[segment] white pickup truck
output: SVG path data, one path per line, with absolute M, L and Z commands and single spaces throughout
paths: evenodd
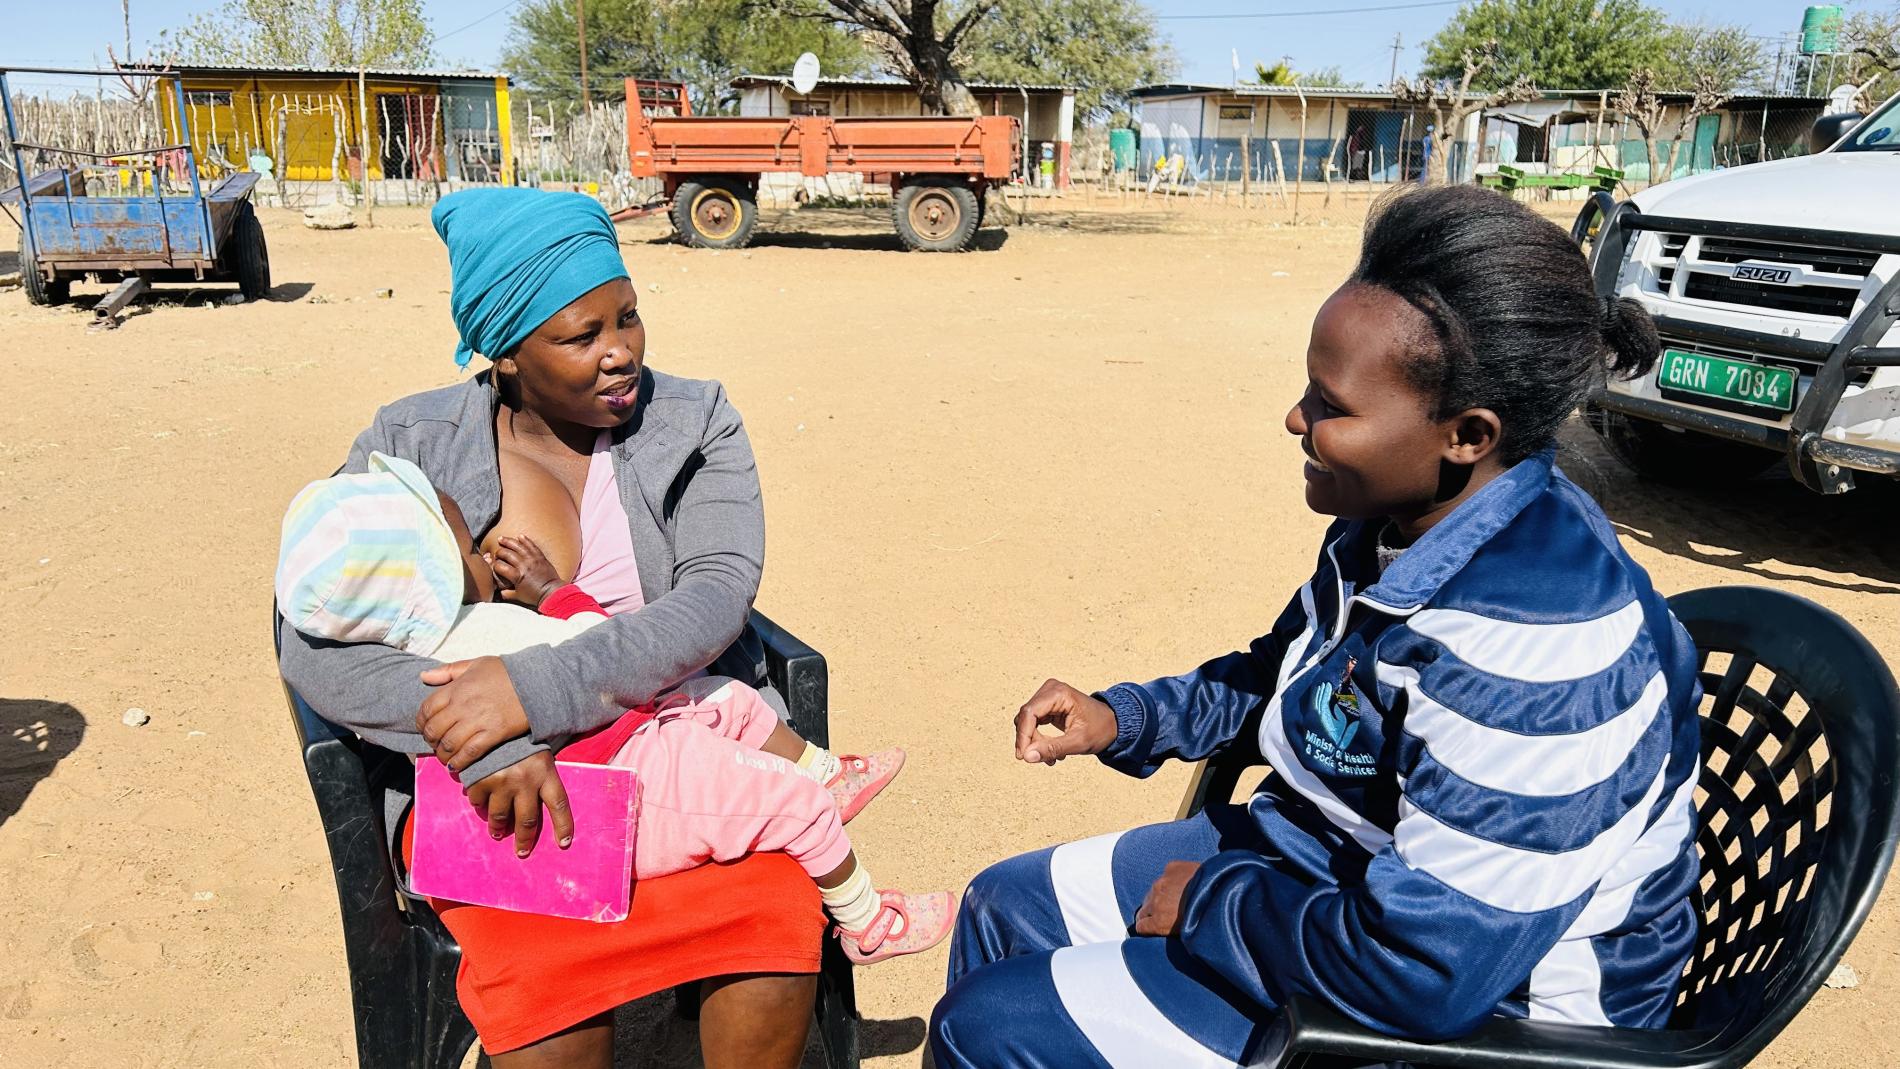
M 1619 203 L 1600 193 L 1578 218 L 1572 235 L 1588 243 L 1598 293 L 1634 297 L 1656 318 L 1664 348 L 1655 373 L 1605 388 L 1587 405 L 1585 416 L 1615 455 L 1644 475 L 1683 484 L 1746 479 L 1782 459 L 1801 483 L 1824 494 L 1850 490 L 1856 472 L 1900 475 L 1900 192 L 1900 96 L 1894 97 L 1816 154 L 1720 171 L 1660 184 Z

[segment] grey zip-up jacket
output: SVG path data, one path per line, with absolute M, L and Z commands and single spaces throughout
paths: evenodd
M 502 658 L 531 725 L 530 735 L 504 743 L 461 774 L 466 785 L 587 730 L 600 727 L 718 660 L 720 673 L 757 683 L 763 677 L 763 650 L 746 624 L 763 568 L 764 528 L 759 479 L 743 423 L 718 383 L 677 378 L 644 369 L 633 419 L 615 430 L 611 454 L 622 504 L 629 520 L 646 607 L 617 616 L 556 647 L 538 646 Z M 499 400 L 489 371 L 460 384 L 407 397 L 384 407 L 353 445 L 342 471 L 364 472 L 371 450 L 416 462 L 439 490 L 457 501 L 478 541 L 498 520 L 501 498 L 494 420 Z M 342 644 L 305 636 L 279 618 L 281 675 L 320 715 L 382 747 L 416 755 L 429 752 L 414 719 L 430 689 L 418 677 L 434 661 L 373 643 Z

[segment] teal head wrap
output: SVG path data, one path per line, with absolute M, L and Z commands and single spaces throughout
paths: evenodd
M 580 194 L 506 187 L 463 190 L 441 198 L 432 212 L 432 224 L 448 248 L 452 278 L 451 311 L 460 336 L 455 356 L 458 367 L 466 367 L 474 352 L 495 359 L 507 353 L 569 303 L 610 280 L 630 277 L 619 252 L 617 236 L 608 214 L 597 201 Z

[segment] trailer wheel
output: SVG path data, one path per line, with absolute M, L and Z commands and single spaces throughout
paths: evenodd
M 23 233 L 19 245 L 18 264 L 24 291 L 30 305 L 47 306 L 63 303 L 70 298 L 71 281 L 66 279 L 47 281 L 41 273 L 37 263 L 28 254 L 26 241 Z
M 980 224 L 981 212 L 976 194 L 965 185 L 912 184 L 902 187 L 893 199 L 894 226 L 902 242 L 912 250 L 940 252 L 959 251 L 967 247 Z
M 232 276 L 238 284 L 242 295 L 248 300 L 258 300 L 267 296 L 271 288 L 271 276 L 265 234 L 252 206 L 248 202 L 239 205 L 227 242 L 229 247 L 226 251 Z
M 685 182 L 680 185 L 674 199 L 672 218 L 680 240 L 690 247 L 718 249 L 741 248 L 749 242 L 757 223 L 757 206 L 752 194 L 737 184 L 714 182 Z
M 1774 466 L 1781 456 L 1772 451 L 1695 432 L 1631 418 L 1624 414 L 1591 406 L 1585 409 L 1585 420 L 1607 448 L 1624 465 L 1643 478 L 1674 486 L 1732 486 L 1744 483 Z

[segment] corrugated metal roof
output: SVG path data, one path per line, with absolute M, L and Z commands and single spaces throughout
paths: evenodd
M 1800 107 L 1819 107 L 1829 104 L 1829 97 L 1822 96 L 1760 94 L 1746 94 L 1732 97 L 1724 102 L 1724 107 L 1736 107 L 1774 105 L 1793 108 Z
M 1135 88 L 1130 95 L 1137 98 L 1215 94 L 1241 96 L 1291 97 L 1297 99 L 1302 89 L 1308 98 L 1373 99 L 1393 99 L 1393 94 L 1386 89 L 1246 85 L 1224 85 L 1182 82 L 1146 85 Z
M 816 82 L 817 86 L 823 88 L 873 88 L 899 90 L 915 88 L 908 81 L 890 77 L 823 77 Z M 974 92 L 1016 92 L 1020 90 L 1051 92 L 1074 92 L 1079 87 L 1057 84 L 965 82 L 965 87 Z M 790 86 L 791 78 L 786 76 L 743 74 L 734 76 L 729 83 L 736 88 L 775 85 Z
M 300 66 L 228 64 L 182 64 L 126 63 L 123 67 L 128 71 L 156 74 L 171 73 L 228 75 L 254 75 L 259 74 L 335 78 L 355 78 L 359 72 L 357 68 L 319 68 Z M 361 72 L 368 77 L 449 80 L 458 79 L 491 81 L 508 76 L 500 72 L 473 70 L 436 70 L 370 67 Z
M 1143 98 L 1205 95 L 1289 97 L 1298 98 L 1299 92 L 1292 86 L 1232 85 L 1183 82 L 1145 85 L 1131 91 L 1131 97 Z M 1347 89 L 1328 87 L 1303 87 L 1307 98 L 1395 100 L 1394 94 L 1388 89 Z M 1724 106 L 1743 103 L 1780 102 L 1789 104 L 1808 103 L 1825 103 L 1826 98 L 1788 95 L 1765 96 L 1750 94 L 1729 97 Z M 1538 91 L 1544 100 L 1598 100 L 1606 91 L 1597 89 L 1547 89 Z M 1666 90 L 1657 94 L 1668 101 L 1687 100 L 1692 96 L 1686 91 Z M 1610 89 L 1606 93 L 1613 102 L 1618 90 Z

